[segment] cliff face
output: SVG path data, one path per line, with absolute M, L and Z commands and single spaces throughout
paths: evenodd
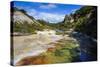
M 32 21 L 36 19 L 33 19 L 30 18 L 22 12 L 20 11 L 15 11 L 13 15 L 13 17 L 14 21 L 13 19 L 14 23 L 17 22 L 22 23 L 26 22 L 30 23 L 34 23 L 34 21 Z

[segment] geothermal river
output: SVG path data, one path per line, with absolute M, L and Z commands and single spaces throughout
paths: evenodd
M 52 47 L 56 47 L 54 46 L 56 45 L 52 44 L 63 38 L 63 36 L 61 35 L 56 35 L 55 33 L 51 34 L 48 34 L 44 32 L 41 32 L 41 34 L 36 34 L 25 36 L 14 36 L 13 38 L 14 52 L 14 65 L 23 58 L 29 56 L 36 56 L 42 53 L 42 52 L 46 52 L 48 48 Z

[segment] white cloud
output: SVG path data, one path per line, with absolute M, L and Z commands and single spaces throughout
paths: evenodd
M 44 12 L 39 12 L 34 9 L 31 9 L 30 11 L 29 9 L 27 13 L 32 16 L 36 19 L 40 19 L 44 20 L 48 22 L 55 23 L 60 22 L 64 20 L 65 15 L 61 14 L 48 13 Z
M 41 12 L 39 14 L 34 17 L 37 19 L 42 19 L 48 22 L 55 23 L 63 21 L 64 17 L 64 15 L 56 14 L 49 13 Z
M 41 5 L 40 8 L 45 9 L 49 9 L 58 7 L 54 4 L 49 4 L 47 5 Z
M 37 14 L 37 11 L 35 9 L 31 9 L 26 12 L 31 16 L 33 16 Z

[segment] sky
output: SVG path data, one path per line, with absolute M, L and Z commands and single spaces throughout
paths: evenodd
M 82 7 L 82 5 L 76 5 L 68 4 L 64 4 L 50 3 L 45 3 L 33 2 L 29 2 L 17 1 L 13 1 L 13 5 L 14 3 L 13 7 L 16 7 L 20 9 L 24 9 L 27 13 L 28 14 L 31 16 L 32 16 L 36 19 L 41 19 L 51 23 L 55 23 L 60 22 L 64 20 L 65 15 L 70 15 L 68 14 L 74 13 L 74 12 Z

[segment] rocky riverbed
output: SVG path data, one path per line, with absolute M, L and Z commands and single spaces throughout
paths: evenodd
M 22 36 L 13 36 L 13 40 L 14 50 L 14 64 L 15 64 L 21 59 L 24 57 L 31 56 L 36 56 L 42 53 L 43 52 L 45 52 L 48 48 L 53 47 L 55 47 L 54 44 L 49 44 L 52 43 L 57 42 L 59 40 L 63 38 L 63 36 L 61 35 L 54 35 L 40 34 L 32 34 L 34 35 Z
M 45 32 L 42 31 L 41 33 L 39 30 L 39 33 L 31 35 L 23 36 L 13 36 L 13 40 L 14 52 L 14 65 L 20 65 L 37 64 L 44 64 L 57 63 L 70 62 L 87 61 L 91 61 L 96 60 L 96 41 L 93 39 L 85 35 L 73 32 L 73 34 L 72 32 L 70 36 L 69 34 L 61 35 L 63 34 L 57 35 L 53 32 L 54 33 L 47 32 L 49 33 Z M 47 60 L 49 61 L 46 61 Z

